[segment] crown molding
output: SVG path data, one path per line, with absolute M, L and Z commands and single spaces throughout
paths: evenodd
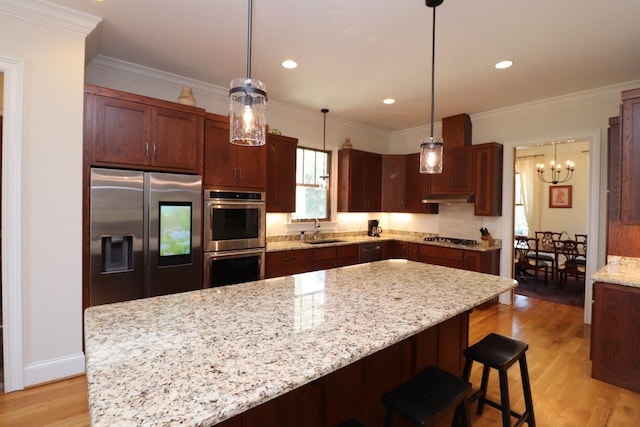
M 103 20 L 99 17 L 81 12 L 43 0 L 0 0 L 0 13 L 41 24 L 54 28 L 80 35 L 84 37 L 88 36 Z
M 608 99 L 613 96 L 619 98 L 622 91 L 640 86 L 640 80 L 636 80 L 572 93 L 555 97 L 547 98 L 540 100 L 488 111 L 471 114 L 471 120 L 481 120 L 514 113 L 542 111 L 565 106 L 587 105 L 601 102 L 604 99 Z
M 196 91 L 207 95 L 213 98 L 228 98 L 228 88 L 201 81 L 152 68 L 110 57 L 99 55 L 86 67 L 90 71 L 159 87 L 176 89 L 188 84 Z M 269 99 L 269 107 L 282 112 L 305 116 L 312 120 L 318 117 L 317 111 Z M 350 121 L 334 118 L 333 120 L 347 126 L 368 132 L 372 132 L 385 136 L 389 135 L 388 131 L 370 127 Z

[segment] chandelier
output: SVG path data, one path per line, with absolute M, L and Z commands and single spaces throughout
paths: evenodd
M 544 164 L 541 163 L 536 165 L 536 169 L 540 180 L 546 183 L 550 183 L 555 185 L 561 183 L 567 182 L 572 178 L 575 167 L 574 162 L 567 160 L 564 170 L 561 165 L 557 161 L 557 143 L 553 143 L 554 147 L 554 160 L 550 161 L 550 166 L 551 176 L 549 180 L 545 179 L 545 175 Z M 566 175 L 562 175 L 566 172 Z

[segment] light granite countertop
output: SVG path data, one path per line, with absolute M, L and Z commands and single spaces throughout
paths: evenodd
M 607 259 L 607 264 L 591 277 L 595 281 L 634 287 L 640 287 L 640 258 L 613 256 L 609 255 Z
M 321 233 L 318 241 L 339 239 L 339 242 L 321 243 L 316 243 L 312 244 L 295 239 L 279 240 L 274 240 L 267 238 L 266 252 L 274 252 L 288 250 L 310 249 L 314 247 L 321 247 L 354 244 L 370 243 L 395 240 L 421 244 L 484 252 L 502 249 L 500 245 L 496 245 L 486 246 L 480 243 L 476 245 L 464 245 L 430 241 L 423 241 L 426 235 L 404 234 L 396 234 L 382 233 L 380 237 L 373 237 L 365 235 L 343 235 L 339 233 Z
M 211 426 L 327 374 L 466 311 L 516 286 L 514 279 L 403 260 L 386 260 L 235 285 L 92 307 L 85 311 L 86 370 L 91 421 L 93 426 Z

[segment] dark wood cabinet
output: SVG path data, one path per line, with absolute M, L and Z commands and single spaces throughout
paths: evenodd
M 640 89 L 622 92 L 621 116 L 609 118 L 608 143 L 608 209 L 607 232 L 607 255 L 614 255 L 634 257 L 640 257 L 640 195 L 640 168 L 634 167 L 640 160 Z
M 503 145 L 496 143 L 487 143 L 474 146 L 475 195 L 474 214 L 480 216 L 502 216 L 502 187 L 503 165 Z
M 427 197 L 429 190 L 430 178 L 430 174 L 423 174 L 419 172 L 420 160 L 420 153 L 414 153 L 406 156 L 406 203 L 404 212 L 411 213 L 421 213 L 438 214 L 439 205 L 436 203 L 430 203 L 426 204 L 421 201 Z
M 594 288 L 592 335 L 592 377 L 640 393 L 640 366 L 638 362 L 640 353 L 640 330 L 637 326 L 640 322 L 640 288 L 596 282 Z
M 267 252 L 265 258 L 265 276 L 268 278 L 284 276 L 311 271 L 312 263 L 311 249 L 301 249 L 299 250 L 290 250 L 274 252 Z
M 298 139 L 271 134 L 267 134 L 267 174 L 266 207 L 267 212 L 295 212 L 296 208 L 296 158 Z
M 328 246 L 330 247 L 314 248 L 312 250 L 312 270 L 321 270 L 325 269 L 334 268 L 337 266 L 337 246 Z
M 343 245 L 337 246 L 336 251 L 336 264 L 338 267 L 350 265 L 354 265 L 359 263 L 359 244 L 352 244 L 350 245 Z
M 622 114 L 621 121 L 622 131 L 621 135 L 622 139 L 622 163 L 621 200 L 621 223 L 628 225 L 640 225 L 640 169 L 638 166 L 640 163 L 640 89 L 636 89 L 622 92 Z
M 128 168 L 182 172 L 202 174 L 203 164 L 203 123 L 205 110 L 91 85 L 85 85 L 85 165 L 90 166 L 123 167 Z
M 381 208 L 381 181 L 382 155 L 351 149 L 341 149 L 338 153 L 338 194 L 337 211 L 342 212 L 379 212 Z
M 432 264 L 478 272 L 499 275 L 500 271 L 500 249 L 485 251 L 478 251 L 436 246 L 437 245 L 419 245 L 418 261 Z
M 456 194 L 471 194 L 475 192 L 474 181 L 474 154 L 471 147 L 456 147 L 445 150 L 443 157 L 443 173 L 430 176 L 430 188 L 429 193 L 431 196 Z
M 258 147 L 233 145 L 229 141 L 229 117 L 212 114 L 207 114 L 205 122 L 204 167 L 203 186 L 210 188 L 227 189 L 236 189 L 254 191 L 266 191 L 266 160 L 267 148 L 266 144 Z
M 469 115 L 465 113 L 447 117 L 442 119 L 442 135 L 445 147 L 457 147 L 470 146 L 472 143 L 472 123 Z
M 381 185 L 381 210 L 384 212 L 403 212 L 406 208 L 406 195 L 407 155 L 382 155 L 382 162 Z

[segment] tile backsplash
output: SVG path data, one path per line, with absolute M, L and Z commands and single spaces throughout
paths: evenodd
M 483 217 L 479 216 L 474 216 L 474 204 L 470 203 L 451 203 L 449 204 L 441 203 L 439 207 L 439 235 L 450 237 L 463 238 L 479 240 L 480 236 L 479 230 L 483 225 Z

